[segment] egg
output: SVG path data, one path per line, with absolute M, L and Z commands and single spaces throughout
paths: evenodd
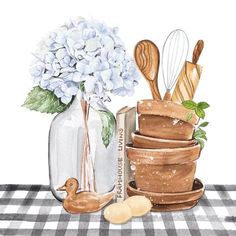
M 104 216 L 106 220 L 114 224 L 122 224 L 126 222 L 130 219 L 132 218 L 132 214 L 131 210 L 127 204 L 121 203 L 116 203 L 109 205 L 104 211 Z
M 146 214 L 151 210 L 152 206 L 151 201 L 147 198 L 143 196 L 133 196 L 128 198 L 123 202 L 128 205 L 131 210 L 132 214 L 132 216 L 136 216 L 136 217 L 145 215 Z

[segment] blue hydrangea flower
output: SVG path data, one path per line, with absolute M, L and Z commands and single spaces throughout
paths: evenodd
M 79 93 L 88 101 L 109 100 L 108 92 L 121 96 L 132 95 L 134 91 L 134 86 L 136 85 L 139 78 L 134 62 L 127 54 L 121 39 L 117 35 L 118 31 L 117 28 L 111 28 L 99 22 L 92 20 L 88 21 L 82 18 L 75 19 L 77 20 L 72 20 L 55 31 L 50 33 L 46 39 L 41 45 L 41 51 L 35 55 L 35 59 L 31 67 L 30 73 L 35 84 L 40 86 L 41 88 L 53 91 L 56 96 L 61 99 L 63 103 L 67 104 L 71 101 L 72 97 Z M 80 83 L 83 83 L 85 91 L 79 91 Z

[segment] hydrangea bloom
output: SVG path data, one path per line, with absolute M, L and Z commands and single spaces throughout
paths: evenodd
M 61 27 L 56 31 L 49 34 L 46 40 L 42 42 L 39 53 L 35 54 L 35 60 L 32 65 L 31 70 L 31 75 L 36 85 L 38 85 L 42 88 L 52 91 L 63 103 L 68 104 L 71 100 L 73 96 L 80 92 L 87 101 L 96 101 L 101 100 L 106 101 L 108 98 L 107 92 L 122 96 L 133 94 L 135 86 L 139 77 L 134 62 L 126 53 L 123 43 L 117 35 L 117 28 L 110 28 L 103 24 L 92 20 L 88 21 L 82 18 L 80 18 Z M 83 88 L 82 92 L 78 88 Z

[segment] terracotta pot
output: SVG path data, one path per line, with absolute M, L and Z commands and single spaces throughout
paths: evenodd
M 127 145 L 127 155 L 131 165 L 131 169 L 133 170 L 134 178 L 138 189 L 145 191 L 164 193 L 182 192 L 189 191 L 192 189 L 196 165 L 195 161 L 197 160 L 200 155 L 200 145 L 199 144 L 189 147 L 176 148 L 156 149 L 152 149 L 136 148 L 131 145 Z
M 157 148 L 170 148 L 185 147 L 192 146 L 197 144 L 197 141 L 193 139 L 191 140 L 178 140 L 162 139 L 146 136 L 142 135 L 137 131 L 131 134 L 133 146 L 135 147 L 142 148 L 152 148 L 150 149 Z
M 204 193 L 205 188 L 204 187 L 202 183 L 199 179 L 195 179 L 193 183 L 193 187 L 191 191 L 184 192 L 180 193 L 159 193 L 144 191 L 138 190 L 134 181 L 132 181 L 128 184 L 127 189 L 128 196 L 140 195 L 149 198 L 153 205 L 152 210 L 153 211 L 165 211 L 182 210 L 191 208 L 197 204 L 197 203 Z
M 137 107 L 137 111 L 139 115 L 138 121 L 139 123 L 139 130 L 142 135 L 150 136 L 158 138 L 178 140 L 191 140 L 193 135 L 194 129 L 194 125 L 197 124 L 199 119 L 196 115 L 192 110 L 187 109 L 180 104 L 174 103 L 170 101 L 150 100 L 143 100 L 138 102 Z

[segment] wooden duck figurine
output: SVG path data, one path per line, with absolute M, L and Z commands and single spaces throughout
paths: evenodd
M 83 213 L 94 212 L 98 211 L 104 207 L 105 205 L 111 201 L 115 194 L 114 191 L 102 195 L 95 192 L 84 191 L 77 193 L 77 192 L 79 185 L 78 180 L 74 178 L 70 178 L 66 181 L 65 185 L 57 189 L 59 191 L 66 191 L 67 195 L 63 202 L 63 206 L 64 208 L 67 212 L 76 214 L 77 213 Z

